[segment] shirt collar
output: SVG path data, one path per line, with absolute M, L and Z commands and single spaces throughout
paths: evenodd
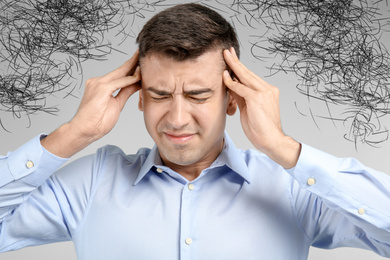
M 226 166 L 239 175 L 247 182 L 250 183 L 250 173 L 247 165 L 243 157 L 242 158 L 241 150 L 237 149 L 229 136 L 225 130 L 224 139 L 224 147 L 220 154 L 214 162 L 210 167 Z M 159 154 L 157 146 L 155 145 L 150 152 L 141 168 L 137 177 L 134 183 L 136 185 L 150 172 L 152 168 L 156 168 L 159 167 L 164 168 L 161 158 Z
M 154 145 L 154 146 L 148 155 L 140 170 L 138 175 L 134 183 L 134 185 L 137 185 L 145 176 L 149 171 L 157 165 L 163 165 L 161 158 L 159 154 L 158 149 L 156 145 Z
M 231 169 L 233 171 L 242 177 L 246 182 L 250 183 L 250 172 L 248 168 L 248 166 L 243 156 L 242 155 L 242 151 L 239 149 L 237 149 L 227 132 L 225 130 L 224 141 L 225 139 L 224 146 L 224 147 L 222 151 L 213 164 L 217 163 L 220 164 L 225 165 Z

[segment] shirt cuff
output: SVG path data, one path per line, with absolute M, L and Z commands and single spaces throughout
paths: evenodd
M 300 156 L 296 166 L 294 168 L 286 170 L 297 181 L 301 187 L 314 191 L 319 195 L 325 196 L 329 194 L 332 190 L 333 186 L 333 180 L 332 175 L 337 174 L 340 163 L 340 159 L 334 156 L 316 149 L 302 143 L 302 147 Z
M 50 177 L 50 175 L 65 163 L 69 159 L 65 158 L 61 158 L 49 152 L 41 145 L 40 141 L 43 135 L 39 135 L 17 149 L 8 155 L 8 164 L 9 174 L 4 175 L 8 182 L 16 180 L 21 180 L 34 186 L 39 186 Z
M 389 232 L 390 211 L 386 205 L 389 205 L 390 197 L 390 180 L 388 176 L 364 166 L 356 160 L 352 158 L 338 158 L 309 146 L 302 144 L 302 152 L 295 168 L 287 171 L 299 184 L 303 188 L 315 194 L 325 201 L 328 207 L 336 209 L 346 215 L 350 216 L 355 220 L 364 220 L 365 223 L 360 222 L 359 226 L 375 235 L 379 228 Z M 388 236 L 387 232 L 384 236 Z

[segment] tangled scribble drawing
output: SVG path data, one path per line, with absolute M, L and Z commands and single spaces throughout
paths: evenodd
M 7 0 L 0 3 L 0 111 L 11 113 L 15 118 L 28 117 L 36 112 L 57 113 L 58 109 L 47 105 L 47 98 L 55 94 L 63 93 L 64 97 L 71 95 L 73 90 L 82 83 L 82 62 L 89 59 L 98 60 L 105 59 L 113 50 L 117 51 L 106 35 L 115 30 L 116 36 L 125 38 L 133 35 L 131 28 L 137 18 L 145 18 L 143 12 L 155 12 L 155 7 L 165 2 L 161 0 L 149 3 L 145 1 L 134 1 L 88 0 L 24 0 L 20 1 L 12 0 Z M 2 123 L 0 114 L 0 124 L 6 132 L 6 127 Z
M 345 138 L 355 143 L 362 142 L 374 146 L 388 140 L 389 135 L 390 99 L 390 54 L 386 44 L 382 38 L 384 32 L 390 33 L 390 12 L 387 0 L 201 0 L 195 1 L 213 8 L 229 18 L 235 27 L 243 26 L 251 30 L 249 44 L 251 53 L 254 58 L 268 63 L 272 58 L 271 75 L 278 73 L 294 73 L 299 79 L 298 91 L 307 96 L 309 100 L 322 101 L 326 106 L 326 111 L 320 116 L 309 107 L 309 114 L 315 122 L 320 118 L 330 119 L 333 123 L 340 122 L 348 129 Z M 21 0 L 8 0 L 0 2 L 0 68 L 7 68 L 0 71 L 0 112 L 10 112 L 16 117 L 27 116 L 36 112 L 56 113 L 58 109 L 47 105 L 47 98 L 54 94 L 72 95 L 72 91 L 82 82 L 82 62 L 89 59 L 98 60 L 106 59 L 111 52 L 120 50 L 116 48 L 129 37 L 135 38 L 140 27 L 137 21 L 178 2 L 166 0 L 68 0 Z
M 262 49 L 281 58 L 281 62 L 275 64 L 270 68 L 275 72 L 293 72 L 300 78 L 301 82 L 298 86 L 299 91 L 308 97 L 323 101 L 328 105 L 328 118 L 334 121 L 340 120 L 350 127 L 350 132 L 344 136 L 354 142 L 360 141 L 372 145 L 378 144 L 388 139 L 389 133 L 386 125 L 381 119 L 390 114 L 390 55 L 385 43 L 380 39 L 384 30 L 389 30 L 389 7 L 387 1 L 357 1 L 347 0 L 329 1 L 310 0 L 296 1 L 282 0 L 276 1 L 234 1 L 231 7 L 239 13 L 246 13 L 245 20 L 250 27 L 259 22 L 267 26 L 268 31 L 266 35 L 259 35 L 252 46 L 253 56 L 261 59 L 265 58 L 257 53 Z M 329 105 L 336 105 L 343 106 L 343 115 L 334 116 Z M 380 4 L 386 8 L 381 9 Z

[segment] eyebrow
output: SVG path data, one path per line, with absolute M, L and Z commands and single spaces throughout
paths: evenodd
M 203 88 L 205 89 L 201 89 L 186 91 L 182 92 L 187 95 L 199 95 L 207 93 L 212 93 L 215 91 L 209 88 Z M 154 93 L 158 95 L 164 96 L 167 95 L 171 95 L 172 93 L 163 90 L 159 90 L 153 87 L 148 87 L 146 90 Z
M 159 90 L 153 87 L 149 87 L 145 90 L 152 92 L 156 94 L 164 96 L 162 95 L 168 95 L 172 94 L 166 91 L 160 90 Z
M 188 91 L 184 91 L 185 94 L 190 95 L 199 95 L 208 93 L 212 93 L 215 91 L 209 88 L 205 88 L 203 89 L 194 90 Z

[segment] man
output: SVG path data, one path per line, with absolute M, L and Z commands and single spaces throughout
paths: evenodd
M 0 247 L 2 251 L 13 250 L 27 246 L 60 241 L 73 240 L 78 259 L 306 259 L 310 245 L 326 248 L 352 246 L 370 249 L 381 255 L 390 256 L 390 208 L 390 182 L 387 176 L 364 167 L 352 159 L 338 159 L 295 141 L 283 133 L 280 123 L 278 89 L 251 72 L 238 60 L 238 41 L 233 29 L 220 15 L 205 7 L 195 4 L 174 6 L 158 14 L 148 22 L 138 36 L 139 49 L 130 60 L 114 71 L 104 76 L 88 80 L 78 112 L 73 119 L 49 135 L 35 138 L 0 161 L 1 228 Z M 126 155 L 117 147 L 107 146 L 56 171 L 66 159 L 107 133 L 113 128 L 126 101 L 139 90 L 139 108 L 144 114 L 146 128 L 157 145 L 152 149 L 140 149 L 136 155 Z M 243 151 L 236 149 L 224 129 L 226 116 L 236 113 L 237 105 L 240 110 L 242 127 L 249 140 L 263 154 L 253 150 Z

